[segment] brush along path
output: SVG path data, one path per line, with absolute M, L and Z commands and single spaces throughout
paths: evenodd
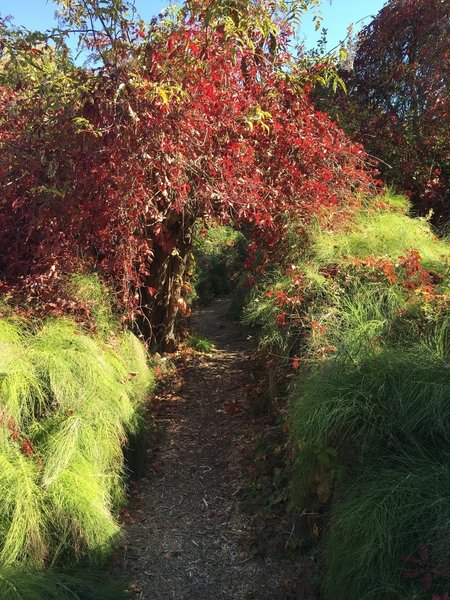
M 125 528 L 126 536 L 122 557 L 122 568 L 126 576 L 132 579 L 137 598 L 144 600 L 278 600 L 290 598 L 306 598 L 303 585 L 295 591 L 286 589 L 286 582 L 296 580 L 301 569 L 300 561 L 272 557 L 257 558 L 249 551 L 254 516 L 242 513 L 240 497 L 247 483 L 242 467 L 242 451 L 252 443 L 246 430 L 244 405 L 252 384 L 251 342 L 247 339 L 247 332 L 227 319 L 228 301 L 219 299 L 212 307 L 197 311 L 193 318 L 194 330 L 215 344 L 216 350 L 207 356 L 193 353 L 176 358 L 177 380 L 156 398 L 157 425 L 167 432 L 157 451 L 150 473 L 142 480 L 132 496 Z

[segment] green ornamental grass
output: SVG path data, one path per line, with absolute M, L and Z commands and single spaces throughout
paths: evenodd
M 24 576 L 24 585 L 35 580 L 45 590 L 49 580 L 41 568 L 87 559 L 93 563 L 101 561 L 111 553 L 120 532 L 116 517 L 124 501 L 125 483 L 124 451 L 129 437 L 139 430 L 146 398 L 154 382 L 144 346 L 131 333 L 124 333 L 108 324 L 115 322 L 106 304 L 99 312 L 102 327 L 97 327 L 97 335 L 88 334 L 70 319 L 50 319 L 40 324 L 21 322 L 13 317 L 0 319 L 0 528 L 0 585 L 11 594 L 22 586 L 15 574 L 29 568 L 30 576 Z M 66 597 L 62 592 L 57 596 L 50 586 L 46 598 Z M 0 597 L 37 598 L 42 596 L 6 595 L 6 590 Z
M 354 220 L 335 231 L 317 231 L 308 246 L 300 237 L 296 246 L 293 224 L 289 261 L 302 280 L 300 303 L 281 303 L 280 298 L 298 293 L 282 269 L 274 270 L 255 289 L 245 312 L 245 321 L 260 326 L 262 343 L 291 374 L 289 422 L 296 458 L 292 475 L 295 501 L 309 512 L 310 502 L 317 508 L 317 497 L 326 503 L 321 567 L 324 600 L 427 600 L 450 591 L 450 572 L 444 566 L 450 564 L 450 434 L 450 318 L 445 308 L 445 294 L 449 294 L 449 243 L 437 238 L 426 220 L 407 217 L 407 202 L 391 194 L 361 211 Z M 408 289 L 400 281 L 390 282 L 375 261 L 387 261 L 395 267 L 412 249 L 420 253 L 422 267 L 432 271 L 436 294 L 443 294 L 441 309 L 438 300 Z M 425 548 L 430 560 L 420 566 L 405 559 L 418 554 L 420 548 Z M 362 261 L 371 258 L 375 267 L 366 267 Z M 291 370 L 294 356 L 297 370 Z
M 381 199 L 395 205 L 395 210 L 372 210 L 361 211 L 355 220 L 348 224 L 348 228 L 332 233 L 321 232 L 314 236 L 313 247 L 316 261 L 320 264 L 328 264 L 336 262 L 341 262 L 343 258 L 351 257 L 363 259 L 368 257 L 372 257 L 397 259 L 411 249 L 417 250 L 421 256 L 423 266 L 427 269 L 442 269 L 443 265 L 448 266 L 450 255 L 450 247 L 441 240 L 437 238 L 426 218 L 411 218 L 388 197 Z
M 124 587 L 120 582 L 112 582 L 89 571 L 65 572 L 50 570 L 43 571 L 27 569 L 17 565 L 0 567 L 0 599 L 5 600 L 120 600 L 130 597 L 123 591 Z

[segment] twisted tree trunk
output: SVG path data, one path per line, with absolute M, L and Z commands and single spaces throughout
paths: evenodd
M 186 273 L 188 258 L 192 245 L 192 232 L 195 219 L 181 220 L 179 215 L 172 217 L 173 223 L 165 224 L 166 229 L 170 234 L 163 245 L 155 246 L 154 256 L 149 275 L 140 291 L 142 307 L 142 315 L 139 321 L 139 328 L 151 348 L 167 352 L 174 351 L 177 345 L 176 334 L 176 321 L 180 306 L 179 302 Z

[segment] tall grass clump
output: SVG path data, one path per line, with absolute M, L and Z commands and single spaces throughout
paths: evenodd
M 73 273 L 68 279 L 66 286 L 68 294 L 76 302 L 82 303 L 87 310 L 96 328 L 97 333 L 101 336 L 106 337 L 113 331 L 117 331 L 118 325 L 118 320 L 114 312 L 110 289 L 103 285 L 97 274 L 93 273 L 89 274 Z
M 62 318 L 30 323 L 10 317 L 0 319 L 0 495 L 0 567 L 40 569 L 49 565 L 55 566 L 83 558 L 100 563 L 111 551 L 120 531 L 116 517 L 124 501 L 125 479 L 124 452 L 128 438 L 139 430 L 146 397 L 153 383 L 153 376 L 144 347 L 132 334 L 120 332 L 108 310 L 99 307 L 97 334 L 89 333 L 70 319 Z M 0 585 L 9 586 L 1 573 Z M 37 572 L 37 580 L 46 576 Z
M 50 570 L 45 571 L 25 569 L 20 566 L 5 566 L 0 568 L 0 599 L 5 600 L 121 600 L 127 597 L 121 584 L 108 581 L 104 577 L 96 576 L 89 571 L 83 570 L 76 573 Z
M 416 249 L 421 256 L 423 266 L 427 269 L 441 269 L 444 264 L 448 264 L 450 257 L 450 248 L 437 238 L 426 218 L 412 218 L 405 214 L 406 202 L 401 202 L 401 197 L 390 194 L 382 198 L 382 204 L 386 203 L 390 209 L 373 207 L 369 210 L 364 210 L 343 229 L 332 234 L 324 233 L 318 233 L 313 244 L 315 259 L 319 264 L 340 263 L 344 257 L 351 257 L 363 259 L 369 257 L 388 257 L 395 260 L 410 249 Z
M 362 598 L 369 600 L 427 600 L 450 591 L 450 545 L 449 471 L 450 467 L 450 346 L 449 243 L 436 237 L 427 221 L 407 216 L 407 202 L 390 194 L 363 208 L 352 220 L 332 230 L 314 230 L 306 247 L 304 240 L 291 246 L 290 265 L 275 269 L 258 284 L 246 309 L 246 320 L 260 326 L 262 342 L 291 379 L 289 424 L 296 457 L 292 473 L 294 497 L 307 511 L 320 514 L 324 599 L 331 600 Z
M 335 499 L 324 544 L 324 585 L 326 598 L 363 598 L 369 600 L 419 599 L 430 600 L 433 594 L 442 595 L 450 589 L 450 577 L 446 566 L 450 557 L 449 542 L 450 536 L 450 456 L 447 447 L 424 449 L 413 445 L 391 457 L 379 456 L 378 460 L 360 467 L 345 487 L 345 491 Z M 421 564 L 417 562 L 421 548 L 425 548 L 429 557 Z M 430 588 L 423 578 L 428 575 Z
M 344 352 L 325 362 L 292 389 L 292 433 L 300 449 L 295 466 L 295 482 L 303 500 L 312 480 L 333 489 L 335 494 L 323 546 L 326 598 L 364 597 L 385 600 L 410 598 L 411 586 L 401 570 L 410 568 L 404 557 L 415 553 L 423 544 L 431 549 L 435 566 L 450 559 L 448 544 L 450 521 L 448 475 L 450 467 L 449 442 L 450 402 L 449 353 L 443 353 L 440 339 L 442 327 L 433 327 L 424 340 L 411 345 L 395 344 L 394 340 L 378 341 L 364 352 L 358 339 L 357 351 Z M 428 597 L 418 588 L 417 597 Z
M 242 315 L 243 324 L 259 328 L 259 338 L 260 346 L 279 356 L 285 355 L 289 357 L 299 332 L 297 327 L 286 327 L 277 323 L 277 317 L 280 313 L 280 307 L 272 300 L 278 294 L 287 294 L 291 285 L 291 280 L 283 274 L 283 270 L 275 268 L 267 274 L 264 280 L 255 286 L 250 294 Z

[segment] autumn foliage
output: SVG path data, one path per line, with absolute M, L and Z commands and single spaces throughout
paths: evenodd
M 89 40 L 90 45 L 106 59 L 99 68 L 81 69 L 39 46 L 20 49 L 29 60 L 11 75 L 13 51 L 5 52 L 0 93 L 0 174 L 3 192 L 0 214 L 0 270 L 6 289 L 12 286 L 33 296 L 52 290 L 64 273 L 82 269 L 96 269 L 117 290 L 117 300 L 131 320 L 138 318 L 143 335 L 173 345 L 173 328 L 194 223 L 199 219 L 212 218 L 249 227 L 257 242 L 271 248 L 282 236 L 287 215 L 303 223 L 315 215 L 327 221 L 344 218 L 359 193 L 367 193 L 373 181 L 365 166 L 365 154 L 360 146 L 350 142 L 325 114 L 317 112 L 298 83 L 294 72 L 288 73 L 287 33 L 280 21 L 277 51 L 255 30 L 252 46 L 244 43 L 219 20 L 205 23 L 205 15 L 184 10 L 179 16 L 143 29 L 128 21 L 111 43 L 106 36 Z
M 152 381 L 144 348 L 133 336 L 119 332 L 117 313 L 147 341 L 165 350 L 174 349 L 176 314 L 187 310 L 188 274 L 200 292 L 201 275 L 189 263 L 195 233 L 217 223 L 234 226 L 223 238 L 235 245 L 244 231 L 247 243 L 243 278 L 251 289 L 244 312 L 247 323 L 258 326 L 269 369 L 289 387 L 290 411 L 276 403 L 291 437 L 292 476 L 300 510 L 323 536 L 324 598 L 448 599 L 450 517 L 449 422 L 450 246 L 436 237 L 427 220 L 408 217 L 409 202 L 394 194 L 374 195 L 381 184 L 362 145 L 352 142 L 328 116 L 314 107 L 308 92 L 315 82 L 328 83 L 330 63 L 313 67 L 291 60 L 289 49 L 297 7 L 301 11 L 316 0 L 192 0 L 147 25 L 133 16 L 133 3 L 126 0 L 61 0 L 61 26 L 51 34 L 26 33 L 0 18 L 0 348 L 6 356 L 2 383 L 5 463 L 3 478 L 5 532 L 13 541 L 19 530 L 21 543 L 3 546 L 0 560 L 9 565 L 40 550 L 34 563 L 43 566 L 78 549 L 103 553 L 111 548 L 119 527 L 110 509 L 122 500 L 122 452 L 127 432 L 137 432 L 139 412 Z M 358 130 L 370 153 L 386 160 L 393 184 L 406 187 L 422 211 L 432 206 L 444 217 L 448 188 L 448 103 L 443 91 L 448 65 L 448 1 L 392 0 L 361 35 L 349 97 L 341 121 Z M 82 68 L 71 59 L 65 38 L 76 31 L 88 62 Z M 213 258 L 217 270 L 244 257 L 237 250 L 228 264 L 197 242 L 197 267 Z M 72 313 L 77 319 L 51 319 L 43 324 L 24 317 Z M 31 509 L 29 522 L 22 519 L 17 497 Z M 30 502 L 30 489 L 38 489 L 39 503 Z M 433 51 L 437 39 L 443 52 Z
M 348 90 L 348 97 L 343 94 L 327 100 L 328 109 L 339 118 L 347 132 L 364 144 L 368 152 L 381 160 L 379 166 L 384 180 L 410 196 L 416 210 L 423 214 L 433 209 L 435 223 L 443 224 L 449 219 L 450 183 L 450 146 L 450 96 L 448 90 L 450 71 L 450 6 L 447 0 L 393 0 L 385 5 L 374 19 L 360 33 L 357 39 L 353 70 L 343 74 Z

